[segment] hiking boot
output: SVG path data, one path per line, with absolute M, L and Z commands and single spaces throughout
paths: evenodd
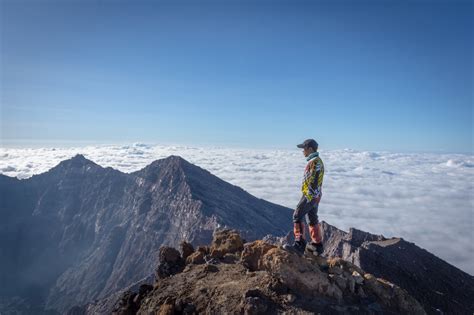
M 306 246 L 306 242 L 305 240 L 301 240 L 299 241 L 295 241 L 292 245 L 288 244 L 286 244 L 282 247 L 285 249 L 295 253 L 301 256 L 304 254 Z
M 322 243 L 318 243 L 310 242 L 306 247 L 307 249 L 315 254 L 319 255 L 323 255 L 322 254 L 324 250 L 323 245 Z

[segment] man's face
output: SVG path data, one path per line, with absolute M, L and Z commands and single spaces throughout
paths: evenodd
M 308 157 L 311 153 L 315 152 L 314 151 L 312 147 L 306 147 L 304 148 L 303 149 L 303 153 L 305 157 Z

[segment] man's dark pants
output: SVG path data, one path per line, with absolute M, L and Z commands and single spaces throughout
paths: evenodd
M 305 229 L 303 220 L 306 215 L 309 223 L 309 228 L 311 240 L 314 243 L 321 243 L 321 236 L 317 214 L 319 205 L 320 197 L 310 202 L 308 202 L 304 195 L 300 201 L 293 214 L 295 240 L 300 241 L 304 238 L 304 234 Z

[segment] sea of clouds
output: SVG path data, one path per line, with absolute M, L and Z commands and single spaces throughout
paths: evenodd
M 319 211 L 319 218 L 346 231 L 352 227 L 389 237 L 398 236 L 415 243 L 470 274 L 474 275 L 473 226 L 474 192 L 474 155 L 459 154 L 370 152 L 345 149 L 319 152 L 325 164 L 323 195 Z M 300 185 L 306 161 L 300 150 L 241 149 L 229 148 L 150 145 L 137 143 L 130 145 L 107 145 L 66 148 L 0 148 L 0 173 L 22 179 L 47 171 L 62 161 L 80 153 L 89 159 L 104 167 L 110 166 L 124 172 L 131 172 L 141 169 L 153 161 L 173 155 L 178 155 L 223 179 L 246 190 L 257 197 L 292 208 L 296 205 L 300 197 Z

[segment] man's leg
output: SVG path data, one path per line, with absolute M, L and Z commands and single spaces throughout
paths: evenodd
M 293 245 L 287 245 L 283 247 L 297 253 L 301 255 L 304 253 L 306 245 L 305 234 L 305 226 L 303 220 L 305 216 L 309 210 L 309 205 L 306 200 L 303 196 L 295 210 L 293 214 L 294 233 L 295 241 Z
M 310 206 L 307 202 L 305 197 L 303 196 L 295 209 L 293 214 L 294 232 L 295 241 L 305 241 L 305 231 L 304 218 L 306 214 L 307 214 L 311 207 L 308 206 Z
M 308 249 L 317 252 L 318 254 L 322 254 L 323 250 L 322 241 L 322 237 L 321 228 L 319 223 L 317 214 L 318 210 L 319 202 L 318 202 L 314 204 L 314 205 L 308 212 L 309 226 L 309 230 L 310 234 L 311 242 L 308 246 Z

